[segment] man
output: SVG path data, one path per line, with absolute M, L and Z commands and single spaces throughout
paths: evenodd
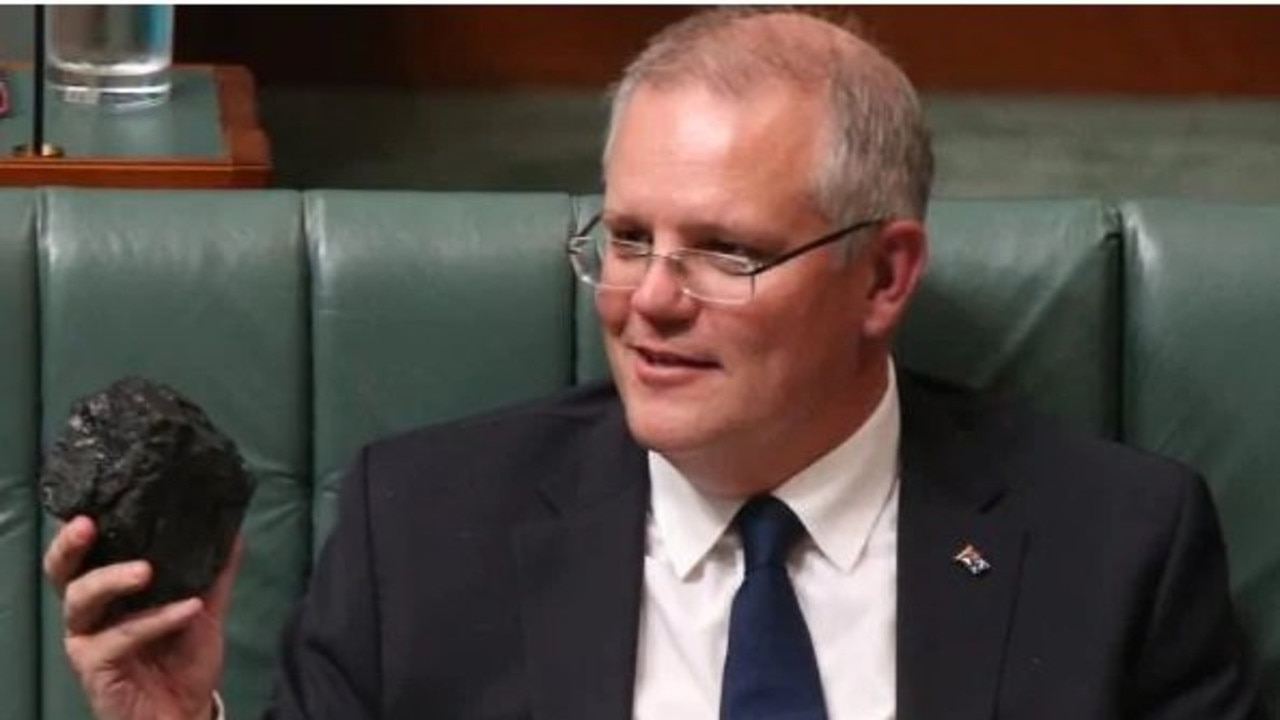
M 604 165 L 606 191 L 599 233 L 570 240 L 576 272 L 594 286 L 614 382 L 540 403 L 376 443 L 362 451 L 344 489 L 339 522 L 284 642 L 273 718 L 903 718 L 1196 718 L 1260 717 L 1226 587 L 1225 560 L 1211 503 L 1200 479 L 1171 463 L 1072 435 L 1009 409 L 901 372 L 891 363 L 891 341 L 926 262 L 925 216 L 932 161 L 915 93 L 897 68 L 855 34 L 794 12 L 714 11 L 662 32 L 630 69 L 617 91 Z M 100 718 L 203 718 L 217 712 L 212 696 L 221 668 L 221 627 L 234 562 L 207 598 L 182 601 L 103 628 L 98 621 L 108 600 L 146 585 L 146 565 L 126 563 L 69 580 L 92 539 L 92 523 L 78 518 L 58 533 L 46 557 L 46 572 L 65 598 L 67 652 Z

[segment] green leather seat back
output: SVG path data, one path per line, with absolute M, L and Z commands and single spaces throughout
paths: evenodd
M 594 290 L 574 278 L 575 304 L 574 325 L 575 382 L 580 383 L 607 378 L 609 371 L 602 343 L 602 337 L 594 304 Z M 574 206 L 574 230 L 581 230 L 600 209 L 602 198 L 597 195 L 575 197 Z M 567 255 L 562 252 L 562 262 L 568 265 Z M 595 229 L 596 235 L 603 229 L 598 225 Z
M 312 239 L 315 415 L 315 537 L 318 545 L 331 529 L 340 479 L 360 445 L 391 433 L 545 395 L 570 385 L 572 374 L 572 277 L 563 260 L 563 247 L 571 222 L 569 197 L 557 194 L 448 194 L 373 192 L 316 192 L 307 196 L 308 227 Z
M 1127 325 L 1124 406 L 1124 437 L 1129 443 L 1182 460 L 1205 474 L 1213 492 L 1225 532 L 1238 608 L 1263 667 L 1272 708 L 1280 708 L 1280 451 L 1280 221 L 1280 208 L 1198 204 L 1181 202 L 1138 202 L 1125 207 L 1127 230 Z
M 37 532 L 38 520 L 34 490 L 36 448 L 37 388 L 33 380 L 37 375 L 38 353 L 36 279 L 36 193 L 25 191 L 0 191 L 0 649 L 0 715 L 0 720 L 37 720 L 38 648 L 38 579 L 31 562 L 42 553 Z
M 929 268 L 899 336 L 897 357 L 903 365 L 955 382 L 1015 396 L 1035 407 L 1112 438 L 1117 431 L 1120 248 L 1118 224 L 1097 201 L 941 201 L 934 203 L 929 220 L 931 253 Z M 580 288 L 578 307 L 578 377 L 584 380 L 608 375 L 589 288 Z M 589 197 L 580 200 L 580 221 L 590 216 L 598 206 L 599 198 Z
M 1119 227 L 1101 203 L 1093 201 L 956 201 L 934 202 L 929 217 L 931 256 L 928 269 L 898 338 L 898 357 L 904 365 L 954 382 L 1006 395 L 1100 435 L 1115 437 L 1118 422 L 1119 324 Z
M 303 589 L 309 557 L 309 378 L 306 258 L 298 196 L 290 192 L 118 192 L 58 190 L 47 193 L 41 263 L 43 441 L 46 448 L 62 427 L 73 400 L 129 373 L 168 383 L 204 407 L 214 422 L 236 440 L 259 484 L 244 526 L 249 553 L 238 577 L 228 633 L 228 669 L 223 682 L 232 717 L 255 717 L 270 689 L 271 670 L 278 648 L 278 631 Z M 43 619 L 42 716 L 62 720 L 88 716 L 61 652 L 61 621 L 52 593 L 47 592 Z

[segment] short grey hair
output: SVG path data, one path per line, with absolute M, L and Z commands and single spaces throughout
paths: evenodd
M 803 89 L 825 90 L 828 98 L 827 139 L 815 159 L 814 200 L 832 223 L 845 224 L 868 218 L 888 216 L 925 219 L 933 174 L 933 158 L 930 139 L 916 91 L 900 68 L 862 37 L 853 24 L 791 9 L 728 8 L 699 12 L 659 32 L 631 64 L 611 92 L 611 115 L 602 161 L 607 165 L 619 119 L 636 91 L 641 87 L 668 88 L 694 83 L 730 98 L 740 98 L 764 81 L 781 81 Z

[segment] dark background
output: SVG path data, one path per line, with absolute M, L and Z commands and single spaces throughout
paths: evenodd
M 320 7 L 179 6 L 176 46 L 181 60 L 241 62 L 252 66 L 264 85 L 336 84 L 404 88 L 496 88 L 529 87 L 588 88 L 607 84 L 655 30 L 691 11 L 690 6 L 634 7 L 549 6 L 533 7 L 398 6 Z M 922 91 L 1177 94 L 1280 94 L 1280 7 L 1072 6 L 1068 7 L 848 6 L 861 20 L 868 33 L 902 63 Z

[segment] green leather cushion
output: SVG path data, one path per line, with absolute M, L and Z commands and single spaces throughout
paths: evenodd
M 899 336 L 897 357 L 904 365 L 953 381 L 1019 397 L 1033 406 L 1103 435 L 1114 436 L 1117 428 L 1119 226 L 1099 201 L 941 201 L 934 204 L 929 223 L 931 251 L 929 268 Z M 590 291 L 581 288 L 577 311 L 578 378 L 586 379 L 608 376 Z M 600 198 L 586 197 L 579 201 L 579 222 L 597 210 Z
M 1119 324 L 1119 241 L 1117 221 L 1097 201 L 955 201 L 934 202 L 929 219 L 931 255 L 929 266 L 898 338 L 898 357 L 904 365 L 955 382 L 1009 396 L 1100 435 L 1115 437 L 1118 421 Z
M 1249 636 L 1262 660 L 1272 707 L 1280 708 L 1280 484 L 1280 246 L 1280 208 L 1165 202 L 1138 202 L 1126 206 L 1127 298 L 1124 435 L 1127 442 L 1182 460 L 1204 473 L 1215 496 L 1227 540 L 1234 590 Z
M 36 445 L 37 389 L 34 382 L 38 354 L 35 238 L 36 194 L 25 191 L 0 191 L 0 649 L 0 720 L 35 720 L 37 716 L 38 598 L 37 577 L 32 568 L 33 559 L 40 556 L 34 484 Z
M 571 222 L 569 197 L 558 194 L 450 194 L 328 191 L 308 194 L 307 215 L 313 253 L 315 429 L 315 536 L 317 547 L 330 530 L 341 476 L 359 446 L 381 436 L 548 394 L 571 382 L 572 278 L 563 259 L 563 246 Z
M 575 279 L 574 284 L 575 300 L 574 327 L 575 382 L 580 383 L 606 378 L 610 375 L 603 346 L 599 323 L 594 304 L 594 290 Z M 582 229 L 601 208 L 602 197 L 596 195 L 574 197 L 574 231 Z M 563 262 L 568 265 L 567 254 Z M 597 225 L 596 233 L 602 229 Z
M 47 193 L 40 269 L 42 299 L 44 444 L 61 428 L 73 400 L 126 374 L 137 374 L 173 385 L 205 408 L 214 422 L 236 440 L 259 484 L 245 523 L 248 554 L 237 581 L 228 635 L 229 656 L 224 685 L 232 717 L 254 717 L 269 692 L 279 630 L 303 588 L 309 557 L 309 382 L 306 257 L 298 195 L 288 192 L 124 192 L 58 190 Z M 42 685 L 43 717 L 64 720 L 87 716 L 62 654 L 60 616 L 51 593 L 46 593 Z

